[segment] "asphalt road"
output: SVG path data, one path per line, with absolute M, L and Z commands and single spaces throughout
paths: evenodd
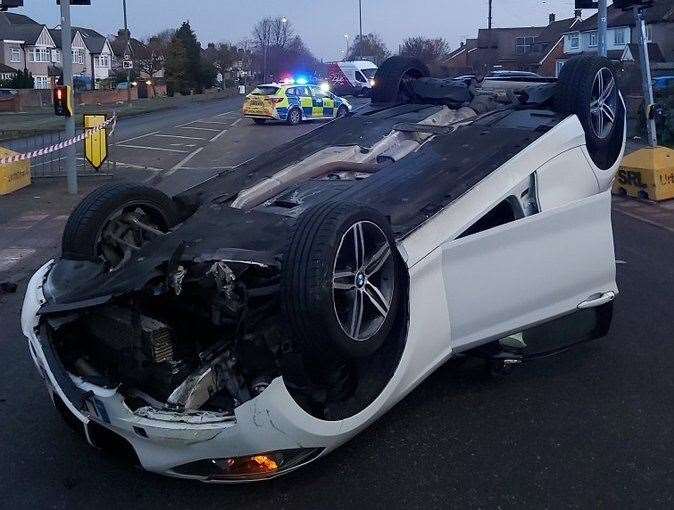
M 16 294 L 0 296 L 0 473 L 0 507 L 7 508 L 273 508 L 454 508 L 671 508 L 674 504 L 674 390 L 674 325 L 672 307 L 674 300 L 674 233 L 616 211 L 614 221 L 620 295 L 616 303 L 614 320 L 609 336 L 556 357 L 527 364 L 502 381 L 489 380 L 477 366 L 443 366 L 375 424 L 329 456 L 289 476 L 266 483 L 237 486 L 211 486 L 159 477 L 123 466 L 83 443 L 58 417 L 29 358 L 18 320 L 25 280 Z M 247 138 L 265 132 L 264 143 L 276 143 L 269 138 L 290 136 L 288 127 L 245 125 L 242 121 L 218 139 L 226 149 L 206 158 L 211 144 L 162 182 L 186 186 L 195 178 L 248 153 L 230 148 L 256 144 Z M 170 128 L 166 121 L 154 128 L 145 123 L 127 137 Z M 173 125 L 210 117 L 201 112 L 193 118 L 176 118 Z M 47 242 L 36 254 L 47 258 L 51 246 Z M 209 116 L 227 112 L 210 104 Z M 305 124 L 297 132 L 316 127 Z

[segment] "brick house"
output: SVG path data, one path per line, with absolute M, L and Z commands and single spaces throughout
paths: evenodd
M 72 27 L 72 50 L 73 76 L 81 78 L 80 83 L 84 84 L 87 89 L 97 88 L 97 82 L 108 78 L 110 73 L 114 54 L 110 45 L 106 38 L 95 30 L 79 27 Z M 62 74 L 60 67 L 62 62 L 61 45 L 61 29 L 52 29 L 50 32 L 56 44 L 52 60 L 55 65 L 59 67 L 58 74 Z

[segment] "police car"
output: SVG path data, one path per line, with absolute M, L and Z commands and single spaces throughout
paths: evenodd
M 245 99 L 242 112 L 244 117 L 253 119 L 255 123 L 262 124 L 269 120 L 281 120 L 295 126 L 305 120 L 312 120 L 331 119 L 348 115 L 352 108 L 346 100 L 332 93 L 327 83 L 319 84 L 313 84 L 304 79 L 297 80 L 289 79 L 281 83 L 276 83 L 260 85 L 250 94 Z

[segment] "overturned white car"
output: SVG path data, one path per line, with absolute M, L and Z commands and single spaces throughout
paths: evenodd
M 124 454 L 144 469 L 172 476 L 219 482 L 265 479 L 286 473 L 326 454 L 371 424 L 451 356 L 482 356 L 496 372 L 537 354 L 528 350 L 549 339 L 548 353 L 607 334 L 616 290 L 610 188 L 625 147 L 625 110 L 609 60 L 587 56 L 567 62 L 558 81 L 533 78 L 465 83 L 429 78 L 427 69 L 417 61 L 395 57 L 382 64 L 375 79 L 372 105 L 353 116 L 338 120 L 172 198 L 137 184 L 112 184 L 95 191 L 76 208 L 64 231 L 62 256 L 39 269 L 28 286 L 21 319 L 30 352 L 59 411 L 92 445 Z

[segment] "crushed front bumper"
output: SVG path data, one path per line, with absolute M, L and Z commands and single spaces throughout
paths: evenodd
M 262 394 L 236 408 L 234 416 L 210 412 L 197 412 L 189 415 L 148 407 L 132 410 L 117 389 L 95 386 L 66 371 L 39 329 L 40 321 L 37 312 L 45 301 L 42 286 L 52 265 L 51 261 L 38 270 L 29 283 L 24 301 L 21 318 L 23 331 L 28 340 L 29 351 L 56 407 L 70 425 L 81 433 L 91 445 L 121 453 L 147 470 L 170 476 L 220 482 L 257 480 L 261 476 L 241 477 L 235 480 L 215 479 L 201 468 L 191 473 L 189 466 L 202 461 L 250 457 L 270 452 L 313 451 L 304 461 L 264 476 L 270 478 L 289 472 L 325 454 L 347 440 L 355 433 L 343 433 L 341 422 L 328 422 L 316 419 L 302 410 L 289 394 L 281 378 L 277 378 Z

